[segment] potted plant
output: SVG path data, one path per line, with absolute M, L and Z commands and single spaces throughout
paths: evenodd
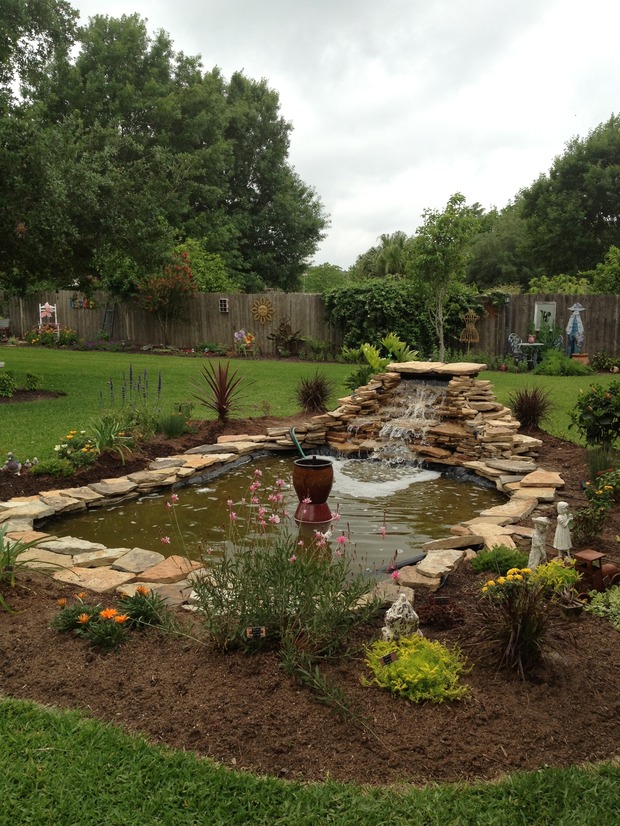
M 585 604 L 580 600 L 577 592 L 574 587 L 567 585 L 562 588 L 559 593 L 559 602 L 561 611 L 565 618 L 572 620 L 578 619 L 582 612 Z

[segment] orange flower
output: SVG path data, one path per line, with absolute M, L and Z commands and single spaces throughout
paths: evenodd
M 108 608 L 100 611 L 100 617 L 103 619 L 110 619 L 115 618 L 118 614 L 117 609 L 113 608 Z
M 80 600 L 83 600 L 86 596 L 86 592 L 83 591 L 76 594 L 76 598 Z
M 67 603 L 67 599 L 65 598 L 60 598 L 57 600 L 57 604 L 62 608 L 64 608 L 65 607 Z
M 141 585 L 136 587 L 135 592 L 140 595 L 145 596 L 149 594 L 150 590 L 150 589 L 143 585 Z
M 81 624 L 85 624 L 90 620 L 91 616 L 91 615 L 87 613 L 83 613 L 78 616 L 77 621 L 77 622 Z
M 129 619 L 129 616 L 125 614 L 121 615 L 118 615 L 114 617 L 114 621 L 119 624 L 123 624 L 125 622 Z

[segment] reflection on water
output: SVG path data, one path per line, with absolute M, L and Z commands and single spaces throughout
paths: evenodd
M 381 462 L 334 459 L 334 485 L 328 502 L 341 518 L 331 524 L 334 537 L 343 532 L 349 536 L 358 553 L 371 567 L 387 564 L 396 552 L 404 558 L 415 554 L 423 542 L 443 536 L 452 525 L 505 500 L 498 492 L 441 476 L 437 473 L 405 465 L 391 466 Z M 108 547 L 140 547 L 167 553 L 186 553 L 196 558 L 200 556 L 199 546 L 224 540 L 228 533 L 230 499 L 240 514 L 243 510 L 242 500 L 250 503 L 252 492 L 248 489 L 255 480 L 254 472 L 258 467 L 262 471 L 261 488 L 254 492 L 264 504 L 279 479 L 284 480 L 283 492 L 288 511 L 293 514 L 298 501 L 291 483 L 293 460 L 288 457 L 263 459 L 249 462 L 204 486 L 183 488 L 176 491 L 179 500 L 173 512 L 184 538 L 185 548 L 181 546 L 166 503 L 170 501 L 171 492 L 145 496 L 106 510 L 93 510 L 82 516 L 70 516 L 58 521 L 49 529 L 59 536 L 74 536 L 102 543 Z M 170 536 L 171 545 L 162 545 L 161 536 Z

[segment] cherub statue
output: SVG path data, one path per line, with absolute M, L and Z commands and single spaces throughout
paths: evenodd
M 546 552 L 546 540 L 548 528 L 550 522 L 547 517 L 536 517 L 532 520 L 535 531 L 532 537 L 531 544 L 531 548 L 528 560 L 528 568 L 535 570 L 540 565 L 546 563 L 547 559 Z
M 572 544 L 570 529 L 574 518 L 568 509 L 568 503 L 562 501 L 557 503 L 557 524 L 552 546 L 558 551 L 558 558 L 563 559 L 572 559 L 570 552 Z
M 412 605 L 405 594 L 400 594 L 397 599 L 390 608 L 386 611 L 385 618 L 385 624 L 382 630 L 382 637 L 384 641 L 397 641 L 399 638 L 416 634 L 423 636 L 419 628 L 419 618 Z

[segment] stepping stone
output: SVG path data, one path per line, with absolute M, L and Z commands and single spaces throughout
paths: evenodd
M 62 571 L 58 571 L 53 574 L 53 579 L 71 584 L 80 589 L 87 589 L 99 593 L 112 593 L 120 586 L 136 578 L 134 574 L 116 571 L 106 567 L 91 569 L 73 567 Z
M 115 570 L 136 573 L 141 573 L 146 570 L 155 566 L 164 561 L 166 557 L 160 553 L 136 547 L 126 552 L 121 556 L 115 560 L 111 567 Z
M 486 462 L 487 466 L 501 471 L 505 473 L 525 474 L 529 474 L 537 469 L 537 465 L 532 462 L 526 462 L 518 460 L 496 459 L 488 459 Z
M 57 514 L 64 513 L 73 512 L 86 509 L 86 505 L 85 501 L 64 496 L 59 493 L 55 495 L 42 493 L 41 496 L 41 501 L 53 508 Z
M 447 374 L 455 376 L 475 376 L 480 372 L 487 369 L 487 365 L 478 363 L 471 363 L 463 362 L 461 363 L 450 363 L 441 365 L 434 371 L 440 374 Z
M 464 557 L 464 550 L 442 550 L 429 553 L 416 567 L 418 572 L 426 577 L 437 578 L 449 573 L 455 569 Z
M 190 455 L 201 455 L 222 454 L 222 449 L 220 444 L 205 444 L 187 450 L 183 456 Z M 227 449 L 231 453 L 236 453 L 235 446 L 233 445 L 227 445 Z
M 100 482 L 91 484 L 89 487 L 95 492 L 100 494 L 104 497 L 115 497 L 124 495 L 134 491 L 137 487 L 136 483 L 132 482 L 126 477 L 121 477 L 117 479 L 105 479 Z
M 44 570 L 69 568 L 73 566 L 73 557 L 48 551 L 38 548 L 31 548 L 19 554 L 18 560 L 27 567 L 36 570 Z
M 522 487 L 539 487 L 543 488 L 558 487 L 563 488 L 565 483 L 558 472 L 547 471 L 542 469 L 539 469 L 524 476 L 521 482 Z
M 197 455 L 188 455 L 184 457 L 183 467 L 193 471 L 202 470 L 217 464 L 231 461 L 236 457 L 231 453 L 221 453 L 207 456 Z
M 426 576 L 418 571 L 416 566 L 405 566 L 399 570 L 400 576 L 399 582 L 401 586 L 414 589 L 421 586 L 432 591 L 436 590 L 441 585 L 441 577 L 432 577 Z
M 141 471 L 131 474 L 127 477 L 130 481 L 136 483 L 140 489 L 144 488 L 163 487 L 173 485 L 177 480 L 176 474 L 172 473 L 167 469 L 161 470 L 147 470 Z
M 69 497 L 69 498 L 81 500 L 87 503 L 87 504 L 102 498 L 101 494 L 96 493 L 91 487 L 85 486 L 81 487 L 77 487 L 59 490 L 58 495 Z
M 163 584 L 179 582 L 180 580 L 185 579 L 190 572 L 202 566 L 200 562 L 190 560 L 184 557 L 177 555 L 172 555 L 161 562 L 139 574 L 136 578 L 138 582 L 144 581 L 157 582 Z
M 74 555 L 73 562 L 75 567 L 94 568 L 109 565 L 115 561 L 118 557 L 124 553 L 125 549 L 107 549 L 87 552 Z
M 473 547 L 484 544 L 484 537 L 481 531 L 480 535 L 475 535 L 453 536 L 427 542 L 421 546 L 421 550 L 427 553 L 447 549 L 459 549 L 467 547 Z
M 44 518 L 55 515 L 55 510 L 41 501 L 36 497 L 34 501 L 22 502 L 14 504 L 15 500 L 8 500 L 10 502 L 0 503 L 0 523 L 21 518 L 35 520 Z
M 157 470 L 174 468 L 178 468 L 182 467 L 184 460 L 184 456 L 171 456 L 173 457 L 157 458 L 151 462 L 148 466 L 150 470 Z
M 533 487 L 521 488 L 514 491 L 512 495 L 512 499 L 527 498 L 534 496 L 541 502 L 553 502 L 556 495 L 556 491 L 555 487 L 543 488 L 545 487 Z
M 57 537 L 46 533 L 28 529 L 29 530 L 17 531 L 13 531 L 9 530 L 6 535 L 8 539 L 25 543 L 54 539 Z M 14 523 L 5 523 L 11 525 Z
M 480 514 L 480 516 L 501 517 L 506 517 L 512 522 L 518 522 L 526 518 L 534 509 L 538 505 L 538 500 L 534 498 L 518 499 L 513 498 L 507 503 L 484 510 Z
M 100 543 L 95 543 L 72 537 L 65 537 L 57 539 L 46 540 L 38 546 L 55 553 L 70 555 L 105 550 L 105 546 Z
M 18 534 L 32 532 L 33 524 L 33 520 L 24 518 L 20 519 L 10 519 L 5 522 L 3 526 L 6 528 L 8 538 L 14 538 L 11 534 Z M 26 542 L 31 540 L 22 540 Z M 41 535 L 45 537 L 45 534 Z

